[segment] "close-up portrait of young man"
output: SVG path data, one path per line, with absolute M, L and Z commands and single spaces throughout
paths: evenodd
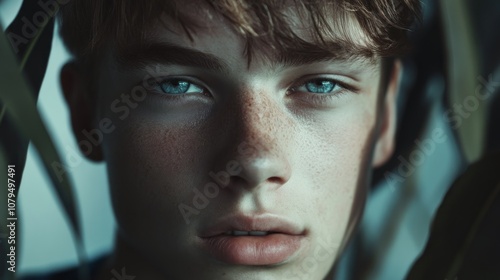
M 306 265 L 307 257 L 316 255 L 324 260 L 309 273 L 309 279 L 325 279 L 352 233 L 362 211 L 372 167 L 382 164 L 390 155 L 394 146 L 395 101 L 401 67 L 395 56 L 406 46 L 406 31 L 418 10 L 418 1 L 407 1 L 396 4 L 391 1 L 234 1 L 162 1 L 128 1 L 111 4 L 105 1 L 75 1 L 62 10 L 61 35 L 76 59 L 65 66 L 61 76 L 62 87 L 71 112 L 72 123 L 78 139 L 85 137 L 80 131 L 91 131 L 103 124 L 112 132 L 103 136 L 102 144 L 96 147 L 81 147 L 90 159 L 106 161 L 117 224 L 116 246 L 109 262 L 110 267 L 126 267 L 129 273 L 143 279 L 286 279 L 289 272 Z
M 56 70 L 76 151 L 72 157 L 104 166 L 107 179 L 94 186 L 108 193 L 114 221 L 113 240 L 107 251 L 72 267 L 22 275 L 21 279 L 154 279 L 281 280 L 383 279 L 370 276 L 340 276 L 342 259 L 357 235 L 374 184 L 411 180 L 401 172 L 420 166 L 414 152 L 404 156 L 397 139 L 403 101 L 416 100 L 402 81 L 415 87 L 417 78 L 404 79 L 407 64 L 416 73 L 417 63 L 403 63 L 410 52 L 415 57 L 414 32 L 422 22 L 423 3 L 419 0 L 173 0 L 121 1 L 89 0 L 43 1 L 34 6 L 33 26 L 38 27 L 36 9 L 44 11 L 69 54 L 68 60 Z M 453 136 L 435 128 L 425 140 L 419 133 L 409 142 L 421 148 L 421 154 L 434 153 L 439 145 Z M 61 183 L 70 172 L 67 163 L 53 161 L 48 168 Z M 23 47 L 22 36 L 8 35 L 11 46 Z M 427 126 L 410 126 L 405 118 L 405 132 L 419 132 Z M 7 267 L 12 271 L 12 249 L 7 248 Z M 356 260 L 366 260 L 353 252 L 350 267 L 355 270 Z M 371 266 L 365 261 L 359 261 L 360 271 L 368 271 Z M 61 147 L 63 160 L 71 160 Z M 26 17 L 21 31 L 32 18 Z M 425 100 L 425 94 L 421 92 L 417 100 Z

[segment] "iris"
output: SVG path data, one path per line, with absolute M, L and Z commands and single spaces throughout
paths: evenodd
M 306 89 L 310 92 L 313 93 L 329 93 L 333 91 L 333 90 L 337 85 L 338 84 L 333 81 L 329 80 L 314 80 L 308 82 L 304 84 Z
M 188 81 L 179 79 L 172 79 L 170 80 L 166 80 L 159 84 L 159 86 L 163 93 L 174 95 L 184 94 L 189 93 L 202 93 L 203 89 L 200 87 Z

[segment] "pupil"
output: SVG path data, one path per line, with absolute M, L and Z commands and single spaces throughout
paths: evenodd
M 306 84 L 307 89 L 312 92 L 317 93 L 325 93 L 330 92 L 332 91 L 334 87 L 334 83 L 330 81 L 326 80 L 315 80 L 317 81 L 310 82 Z
M 189 82 L 184 81 L 180 80 L 171 80 L 173 81 L 166 82 L 162 84 L 162 90 L 166 93 L 171 93 L 175 94 L 184 93 L 188 90 L 189 86 Z

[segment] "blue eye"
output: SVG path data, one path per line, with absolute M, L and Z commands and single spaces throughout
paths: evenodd
M 307 91 L 313 93 L 331 93 L 335 88 L 340 87 L 337 83 L 331 80 L 327 79 L 315 79 L 317 80 L 312 80 L 305 83 L 301 86 L 298 89 L 302 91 Z M 305 90 L 301 89 L 305 87 Z
M 166 80 L 160 83 L 159 82 L 159 87 L 163 93 L 174 95 L 186 94 L 191 93 L 202 93 L 204 92 L 203 88 L 192 83 L 186 80 L 176 79 L 169 79 L 171 80 Z

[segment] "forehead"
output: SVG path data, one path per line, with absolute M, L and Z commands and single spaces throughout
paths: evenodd
M 208 24 L 190 37 L 185 33 L 160 26 L 155 27 L 155 35 L 151 35 L 150 41 L 140 47 L 130 49 L 118 55 L 118 62 L 123 68 L 136 69 L 146 68 L 151 64 L 170 65 L 180 65 L 219 72 L 228 74 L 234 71 L 252 71 L 263 72 L 281 70 L 298 67 L 313 66 L 324 62 L 348 69 L 362 69 L 377 70 L 380 60 L 376 58 L 368 58 L 360 54 L 343 51 L 336 52 L 322 49 L 311 43 L 290 49 L 282 50 L 274 49 L 261 42 L 262 45 L 255 47 L 249 54 L 247 41 L 221 21 Z
M 176 17 L 164 13 L 158 21 L 154 25 L 150 27 L 151 33 L 146 39 L 146 45 L 150 45 L 159 42 L 197 49 L 206 53 L 215 53 L 219 51 L 230 53 L 228 49 L 240 48 L 244 47 L 244 37 L 236 32 L 234 29 L 222 15 L 215 13 L 213 9 L 204 1 L 191 0 L 193 1 L 187 1 L 178 7 L 179 15 Z
M 158 42 L 186 46 L 210 53 L 240 54 L 247 58 L 249 63 L 253 59 L 284 60 L 292 56 L 308 57 L 318 61 L 321 57 L 330 58 L 341 58 L 345 60 L 353 58 L 373 58 L 373 50 L 369 48 L 368 38 L 354 18 L 337 12 L 337 17 L 332 16 L 319 27 L 317 18 L 323 18 L 318 14 L 311 15 L 311 11 L 293 1 L 282 1 L 280 5 L 255 4 L 251 8 L 247 6 L 234 4 L 235 8 L 229 11 L 227 6 L 221 8 L 209 1 L 196 0 L 182 1 L 177 1 L 175 7 L 175 13 L 163 12 L 159 19 L 143 27 L 144 41 L 136 41 L 130 40 L 118 50 L 124 50 L 125 54 Z M 335 14 L 336 9 L 326 1 L 316 1 L 323 3 L 323 13 L 328 13 L 324 11 L 331 8 L 331 15 Z M 283 5 L 287 2 L 291 5 Z M 234 3 L 245 3 L 243 1 Z

